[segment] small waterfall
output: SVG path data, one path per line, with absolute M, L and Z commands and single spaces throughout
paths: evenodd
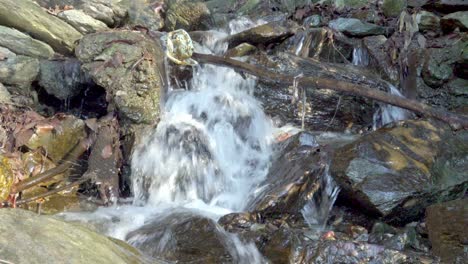
M 385 104 L 381 104 L 378 110 L 374 113 L 373 120 L 373 128 L 374 130 L 387 124 L 393 122 L 407 119 L 409 115 L 408 111 L 398 107 L 390 105 Z M 389 93 L 398 96 L 403 97 L 400 91 L 393 85 L 389 84 Z
M 315 230 L 320 231 L 324 229 L 328 220 L 328 216 L 334 204 L 339 193 L 340 189 L 330 175 L 328 165 L 321 177 L 320 189 L 314 195 L 305 205 L 301 212 L 304 219 L 309 226 Z
M 367 49 L 361 47 L 357 47 L 353 49 L 352 60 L 352 64 L 358 66 L 368 66 L 369 64 L 369 55 Z

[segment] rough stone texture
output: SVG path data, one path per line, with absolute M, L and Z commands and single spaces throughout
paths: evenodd
M 1 155 L 0 156 L 0 201 L 4 201 L 8 196 L 10 193 L 10 189 L 14 181 L 13 173 L 8 158 Z
M 421 32 L 426 31 L 436 31 L 440 30 L 440 18 L 436 15 L 433 13 L 427 11 L 423 11 L 423 10 L 418 12 L 416 16 L 416 20 L 418 24 L 418 27 Z
M 154 31 L 162 31 L 164 24 L 164 19 L 162 16 L 162 11 L 154 12 L 160 2 L 159 0 L 153 0 L 149 1 L 145 0 L 126 0 L 120 4 L 126 9 L 128 14 L 125 24 L 134 27 L 140 26 Z
M 59 13 L 58 16 L 72 26 L 77 30 L 83 34 L 87 34 L 96 32 L 109 30 L 106 24 L 100 21 L 95 19 L 90 16 L 79 10 L 67 10 Z
M 434 253 L 440 257 L 444 263 L 465 263 L 468 258 L 468 199 L 461 199 L 433 205 L 427 208 L 426 213 L 426 223 L 429 234 L 429 238 L 432 244 L 432 249 Z
M 349 8 L 361 8 L 367 5 L 369 1 L 367 0 L 332 0 L 332 1 L 334 4 L 334 6 L 340 9 Z
M 468 11 L 460 11 L 458 12 L 452 13 L 442 17 L 441 21 L 442 29 L 445 31 L 454 30 L 452 29 L 458 28 L 462 31 L 467 31 L 468 29 Z
M 208 8 L 206 3 L 199 1 L 173 0 L 168 3 L 168 9 L 166 15 L 165 23 L 165 27 L 167 31 L 172 31 L 176 29 L 183 29 L 189 31 L 200 30 L 204 30 L 208 29 L 212 26 L 214 22 L 212 18 L 210 10 Z
M 463 194 L 468 186 L 468 176 L 463 171 L 467 169 L 467 160 L 468 146 L 465 132 L 454 135 L 450 129 L 443 124 L 420 120 L 422 121 L 405 121 L 389 127 L 382 128 L 357 140 L 337 150 L 332 160 L 330 172 L 342 189 L 341 194 L 342 198 L 380 216 L 392 223 L 405 223 L 418 219 L 424 211 L 425 207 L 438 201 L 444 201 L 456 198 Z
M 354 37 L 363 37 L 373 35 L 381 35 L 387 32 L 386 31 L 385 28 L 370 23 L 364 22 L 358 19 L 350 18 L 339 18 L 329 22 L 329 27 L 335 30 L 342 32 L 347 35 Z
M 382 7 L 381 7 L 383 12 L 385 16 L 390 17 L 395 17 L 399 15 L 404 8 L 406 8 L 407 2 L 406 0 L 383 0 Z
M 257 27 L 255 27 L 247 30 L 230 36 L 227 40 L 229 44 L 229 48 L 232 48 L 242 43 L 247 42 L 254 45 L 261 44 L 267 45 L 275 42 L 279 42 L 294 34 L 295 31 L 294 28 L 295 25 L 291 23 L 277 22 L 271 22 Z
M 75 59 L 67 59 L 62 61 L 54 61 L 42 60 L 40 66 L 39 85 L 45 89 L 47 93 L 56 97 L 62 100 L 67 100 L 80 93 L 80 91 L 92 82 L 90 76 L 81 70 L 81 63 Z
M 48 45 L 40 41 L 36 40 L 25 34 L 17 30 L 2 26 L 0 26 L 0 46 L 7 48 L 15 53 L 19 55 L 24 55 L 32 57 L 41 58 L 51 58 L 54 53 L 53 49 Z
M 163 86 L 161 76 L 165 76 L 163 72 L 163 52 L 159 43 L 138 32 L 124 31 L 115 31 L 90 34 L 84 37 L 77 48 L 76 53 L 77 58 L 83 63 L 83 69 L 90 74 L 95 83 L 105 88 L 111 101 L 115 105 L 122 116 L 135 123 L 154 123 L 159 115 L 159 99 L 161 86 Z
M 11 96 L 9 92 L 4 85 L 0 83 L 0 104 L 3 103 L 11 103 Z M 0 138 L 0 142 L 1 142 L 2 138 Z
M 24 32 L 28 32 L 31 36 L 48 44 L 56 51 L 63 53 L 69 54 L 73 51 L 77 41 L 83 36 L 71 26 L 65 22 L 58 18 L 49 14 L 39 6 L 31 1 L 25 0 L 3 0 L 0 6 L 0 25 L 10 26 Z
M 318 145 L 312 135 L 307 133 L 299 133 L 280 143 L 277 157 L 274 160 L 264 181 L 258 186 L 266 186 L 248 205 L 248 210 L 252 212 L 258 212 L 264 215 L 296 214 L 300 212 L 304 205 L 320 187 L 320 180 L 325 168 L 325 160 L 318 151 Z
M 0 82 L 4 84 L 21 86 L 22 87 L 29 87 L 31 83 L 35 80 L 39 72 L 39 62 L 37 59 L 24 56 L 20 55 L 16 56 L 10 56 L 5 60 L 0 60 Z
M 82 226 L 63 222 L 54 218 L 45 216 L 39 216 L 35 213 L 19 209 L 0 209 L 0 216 L 0 254 L 2 261 L 7 261 L 13 263 L 29 263 L 33 264 L 46 263 L 104 263 L 115 264 L 120 263 L 124 264 L 133 263 L 148 263 L 137 250 L 123 242 L 100 235 Z

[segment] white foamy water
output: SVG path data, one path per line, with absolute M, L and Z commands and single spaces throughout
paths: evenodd
M 352 60 L 352 64 L 358 66 L 368 66 L 369 64 L 369 55 L 367 49 L 361 47 L 357 47 L 353 49 Z
M 398 107 L 386 104 L 381 104 L 380 108 L 374 113 L 373 120 L 373 126 L 374 130 L 387 124 L 393 122 L 407 119 L 409 115 L 408 111 Z M 393 85 L 389 84 L 389 93 L 398 96 L 403 97 L 400 91 Z

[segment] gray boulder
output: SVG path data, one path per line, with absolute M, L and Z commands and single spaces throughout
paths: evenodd
M 172 31 L 176 29 L 183 29 L 189 31 L 200 30 L 204 30 L 208 29 L 212 26 L 214 22 L 210 11 L 207 6 L 207 4 L 202 1 L 173 0 L 168 2 L 168 9 L 166 13 L 165 26 L 168 31 Z
M 333 29 L 342 32 L 347 35 L 355 37 L 362 37 L 374 35 L 381 35 L 386 33 L 385 28 L 370 23 L 364 22 L 358 19 L 350 18 L 339 18 L 329 22 L 329 26 Z
M 77 30 L 83 34 L 93 33 L 95 32 L 109 30 L 106 24 L 100 21 L 95 19 L 90 16 L 79 10 L 67 10 L 59 13 L 58 16 L 72 26 Z
M 20 55 L 15 56 L 11 56 L 4 60 L 0 60 L 0 82 L 4 84 L 11 85 L 15 85 L 23 87 L 29 87 L 31 83 L 35 80 L 39 72 L 39 63 L 38 59 L 28 57 Z
M 67 54 L 72 53 L 77 41 L 83 36 L 71 26 L 57 17 L 49 14 L 34 2 L 26 0 L 3 0 L 0 6 L 0 25 L 10 26 L 24 32 L 28 32 L 31 36 L 48 44 L 56 51 Z
M 105 237 L 77 224 L 66 223 L 48 216 L 40 216 L 31 212 L 19 209 L 2 209 L 0 212 L 0 231 L 2 235 L 0 238 L 0 254 L 2 261 L 6 261 L 19 264 L 26 263 L 30 264 L 37 263 L 104 263 L 115 264 L 120 263 L 124 264 L 133 263 L 150 263 L 148 260 L 144 259 L 139 251 L 122 241 Z
M 15 53 L 19 55 L 24 55 L 32 57 L 41 58 L 51 58 L 54 53 L 53 49 L 48 45 L 40 41 L 36 40 L 25 34 L 17 30 L 8 27 L 0 26 L 0 46 L 7 48 Z
M 159 105 L 160 91 L 163 86 L 162 76 L 165 76 L 163 64 L 164 55 L 160 43 L 156 40 L 151 39 L 144 34 L 138 32 L 126 31 L 115 31 L 90 34 L 86 35 L 80 42 L 76 50 L 76 56 L 83 64 L 82 68 L 90 75 L 95 83 L 105 88 L 112 103 L 124 118 L 135 123 L 145 123 L 149 124 L 155 121 L 159 115 Z

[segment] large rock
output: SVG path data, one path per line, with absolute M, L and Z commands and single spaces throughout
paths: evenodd
M 329 26 L 333 29 L 342 32 L 347 35 L 354 37 L 363 37 L 373 35 L 381 35 L 386 33 L 386 29 L 380 26 L 362 21 L 358 19 L 350 18 L 339 18 L 329 22 Z
M 164 215 L 136 230 L 129 233 L 126 238 L 128 242 L 150 256 L 162 258 L 168 261 L 175 261 L 179 263 L 209 263 L 261 263 L 262 259 L 256 250 L 252 248 L 253 252 L 239 251 L 235 242 L 236 238 L 222 230 L 222 228 L 210 219 L 187 211 L 173 210 L 170 214 Z
M 247 42 L 254 45 L 261 44 L 268 44 L 281 41 L 294 34 L 294 24 L 281 22 L 271 22 L 247 30 L 228 37 L 229 48 L 232 48 L 242 43 Z
M 109 30 L 106 24 L 100 21 L 95 19 L 90 16 L 79 10 L 66 10 L 59 13 L 58 16 L 72 26 L 77 30 L 83 34 L 93 33 L 95 32 Z
M 423 121 L 405 121 L 390 127 L 384 127 L 355 141 L 337 150 L 333 158 L 330 171 L 337 182 L 342 188 L 341 194 L 342 198 L 380 216 L 392 223 L 404 223 L 412 221 L 421 216 L 427 206 L 437 201 L 444 201 L 453 199 L 463 194 L 468 186 L 468 176 L 466 175 L 468 146 L 466 139 L 466 134 L 453 135 L 451 130 L 445 124 Z
M 172 0 L 174 1 L 169 1 L 168 8 L 166 15 L 165 23 L 165 27 L 168 31 L 172 31 L 178 29 L 183 29 L 188 31 L 201 30 L 206 30 L 213 26 L 214 21 L 213 21 L 210 10 L 208 9 L 207 4 L 202 1 Z
M 452 13 L 442 17 L 441 21 L 442 29 L 445 31 L 454 30 L 452 29 L 458 28 L 462 31 L 467 31 L 468 29 L 468 11 L 460 11 L 458 12 Z
M 55 61 L 43 60 L 40 65 L 39 84 L 42 87 L 46 90 L 48 94 L 52 95 L 62 100 L 67 100 L 80 93 L 83 88 L 85 88 L 92 83 L 92 81 L 89 75 L 82 71 L 80 62 L 75 59 L 68 59 L 61 61 Z
M 393 64 L 388 54 L 386 45 L 387 39 L 384 35 L 379 35 L 377 36 L 371 36 L 363 38 L 363 45 L 367 50 L 370 57 L 370 65 L 379 72 L 383 74 L 384 78 L 393 82 L 397 82 L 399 78 L 399 71 L 397 67 Z
M 421 10 L 417 13 L 416 18 L 417 24 L 418 22 L 418 27 L 421 32 L 426 31 L 436 31 L 440 30 L 440 19 L 438 16 L 433 13 L 426 11 Z
M 121 5 L 129 6 L 126 8 L 128 14 L 126 19 L 125 24 L 134 27 L 138 27 L 138 26 L 146 28 L 150 30 L 157 31 L 161 31 L 164 26 L 164 19 L 162 15 L 162 3 L 156 0 L 149 1 L 143 0 L 125 0 Z M 157 8 L 161 8 L 160 11 L 156 12 Z
M 383 12 L 385 16 L 390 17 L 395 17 L 399 15 L 404 8 L 406 8 L 407 2 L 406 0 L 383 0 L 382 7 L 381 7 Z
M 17 30 L 2 26 L 0 26 L 0 46 L 7 48 L 15 53 L 19 55 L 24 55 L 32 57 L 43 58 L 51 58 L 54 53 L 53 49 L 48 45 L 40 41 L 36 40 L 25 34 Z
M 156 40 L 152 40 L 142 33 L 129 31 L 116 31 L 114 32 L 105 32 L 86 35 L 81 41 L 77 48 L 76 53 L 77 58 L 83 63 L 83 69 L 90 74 L 95 83 L 105 88 L 112 102 L 123 117 L 136 123 L 153 123 L 159 115 L 159 102 L 160 90 L 163 86 L 163 81 L 161 76 L 165 76 L 163 64 L 164 57 L 161 45 Z
M 50 45 L 55 50 L 59 52 L 69 54 L 73 51 L 77 41 L 83 36 L 71 26 L 65 22 L 58 18 L 49 14 L 34 2 L 26 0 L 3 0 L 0 6 L 0 25 L 6 25 L 28 33 L 35 38 L 43 41 Z
M 444 263 L 465 263 L 468 258 L 468 229 L 466 228 L 468 225 L 468 199 L 462 199 L 433 205 L 427 208 L 426 213 L 426 223 L 432 245 L 432 249 L 435 254 L 441 257 Z
M 137 250 L 124 242 L 106 237 L 98 234 L 86 228 L 79 225 L 67 223 L 61 221 L 47 216 L 40 216 L 34 213 L 18 209 L 0 209 L 0 216 L 0 253 L 1 259 L 10 263 L 107 263 L 117 264 L 118 263 L 126 264 L 131 263 L 149 263 Z
M 28 57 L 20 55 L 16 56 L 12 56 L 11 53 L 6 60 L 0 60 L 0 82 L 4 84 L 19 86 L 24 87 L 29 87 L 31 83 L 35 80 L 39 72 L 39 63 L 38 59 Z
M 422 76 L 426 84 L 434 88 L 438 88 L 448 81 L 452 77 L 454 73 L 453 68 L 453 64 L 459 60 L 460 60 L 460 56 L 464 51 L 464 49 L 468 49 L 468 41 L 461 40 L 454 44 L 450 46 L 441 48 L 432 48 L 428 49 L 423 60 Z
M 258 212 L 264 215 L 276 216 L 284 213 L 297 214 L 310 199 L 317 190 L 320 184 L 320 179 L 324 172 L 326 166 L 324 157 L 319 152 L 318 145 L 312 135 L 307 133 L 299 133 L 280 143 L 277 156 L 274 160 L 264 181 L 259 186 L 262 191 L 256 194 L 256 198 L 252 200 L 248 206 L 248 211 Z

